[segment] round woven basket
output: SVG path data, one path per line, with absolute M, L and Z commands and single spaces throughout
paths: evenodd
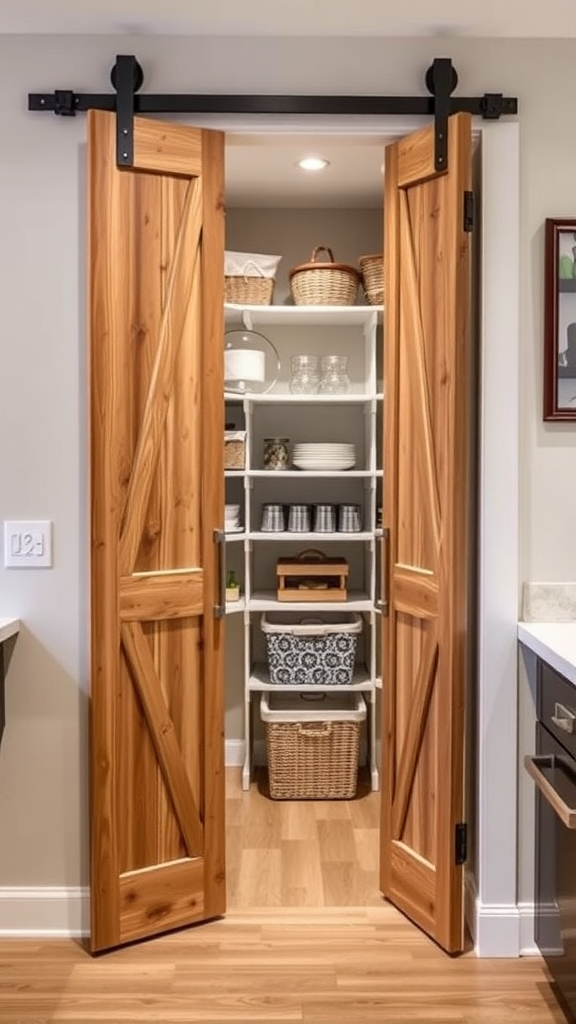
M 266 305 L 271 303 L 275 281 L 272 277 L 242 276 L 225 276 L 225 301 L 229 303 L 252 305 Z
M 331 249 L 324 246 L 318 246 L 313 250 L 310 262 L 294 267 L 290 272 L 290 282 L 292 296 L 296 305 L 353 305 L 356 301 L 360 277 L 360 273 L 356 268 L 335 262 Z M 326 253 L 330 261 L 322 261 L 317 258 L 319 253 Z
M 359 257 L 359 264 L 362 274 L 362 282 L 364 291 L 369 304 L 374 305 L 382 305 L 384 301 L 384 268 L 383 253 L 378 254 L 368 255 Z

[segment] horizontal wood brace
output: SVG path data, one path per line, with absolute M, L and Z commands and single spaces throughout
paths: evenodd
M 119 878 L 121 921 L 121 943 L 144 935 L 167 930 L 189 923 L 196 918 L 200 919 L 204 913 L 204 858 L 179 860 L 137 871 L 124 873 Z
M 401 568 L 397 566 L 393 570 L 392 587 L 392 602 L 395 611 L 405 613 L 420 619 L 432 619 L 438 616 L 438 583 L 435 575 L 424 570 L 420 571 L 412 568 Z
M 187 569 L 183 570 L 153 572 L 121 577 L 119 591 L 120 618 L 124 621 L 143 621 L 181 618 L 203 614 L 203 591 L 204 573 L 202 569 Z

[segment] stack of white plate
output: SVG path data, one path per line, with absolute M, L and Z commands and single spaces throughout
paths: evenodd
M 293 445 L 292 458 L 293 464 L 302 470 L 323 471 L 339 471 L 354 468 L 356 461 L 355 445 L 350 443 L 299 443 Z

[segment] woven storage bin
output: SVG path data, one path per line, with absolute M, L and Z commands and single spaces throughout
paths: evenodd
M 335 262 L 331 249 L 319 245 L 313 250 L 310 262 L 294 267 L 290 272 L 291 293 L 296 305 L 353 305 L 356 301 L 360 277 L 360 273 L 356 268 Z M 323 262 L 318 259 L 318 253 L 328 253 L 329 261 Z
M 352 683 L 358 639 L 362 629 L 362 619 L 358 613 L 343 613 L 339 615 L 306 616 L 297 621 L 287 613 L 262 613 L 261 626 L 266 645 L 270 683 L 277 685 L 347 685 Z
M 226 250 L 224 255 L 225 291 L 225 302 L 247 305 L 266 305 L 271 303 L 274 289 L 276 270 L 282 256 L 265 254 L 230 251 Z
M 271 303 L 273 294 L 275 281 L 269 278 L 241 276 L 225 276 L 225 301 L 229 303 L 248 305 L 266 305 Z
M 350 799 L 356 796 L 361 728 L 366 716 L 366 706 L 362 694 L 305 694 L 285 695 L 263 693 L 261 697 L 261 717 L 265 727 L 270 797 L 275 799 Z
M 362 274 L 362 281 L 365 294 L 370 305 L 383 305 L 384 299 L 384 271 L 383 254 L 373 254 L 359 257 L 359 264 Z

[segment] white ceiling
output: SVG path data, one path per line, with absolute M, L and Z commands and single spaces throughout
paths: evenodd
M 469 0 L 414 0 L 409 3 L 393 3 L 382 0 L 362 0 L 356 4 L 349 0 L 230 0 L 143 0 L 33 0 L 3 0 L 0 4 L 0 33 L 140 33 L 242 36 L 262 35 L 309 36 L 405 36 L 451 35 L 519 38 L 534 37 L 576 37 L 576 5 L 573 0 L 477 0 L 473 3 Z
M 226 157 L 226 206 L 326 208 L 357 207 L 375 208 L 382 204 L 383 190 L 382 164 L 383 160 L 383 143 L 375 140 L 353 137 L 345 139 L 318 135 L 313 142 L 309 136 L 252 136 L 227 134 Z M 310 155 L 321 156 L 329 160 L 331 164 L 321 172 L 304 172 L 296 165 L 299 158 Z

